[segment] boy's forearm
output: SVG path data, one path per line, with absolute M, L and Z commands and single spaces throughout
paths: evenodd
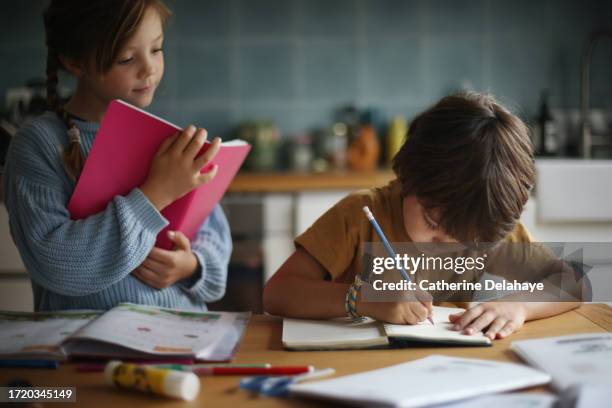
M 577 308 L 583 303 L 580 302 L 521 302 L 525 310 L 526 321 L 549 317 Z
M 286 276 L 281 279 L 271 279 L 266 286 L 264 292 L 264 309 L 271 314 L 295 318 L 318 319 L 326 319 L 346 316 L 344 302 L 346 293 L 350 285 L 322 280 L 311 279 L 294 276 Z

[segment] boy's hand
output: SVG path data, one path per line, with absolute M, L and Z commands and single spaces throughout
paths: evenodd
M 520 329 L 523 325 L 526 319 L 526 313 L 525 306 L 520 302 L 491 302 L 479 304 L 463 312 L 449 315 L 450 322 L 454 323 L 453 330 L 463 331 L 466 334 L 473 334 L 480 331 L 485 331 L 485 335 L 492 340 L 496 338 L 501 339 Z
M 152 161 L 147 178 L 139 188 L 157 209 L 161 210 L 177 199 L 183 196 L 195 188 L 212 180 L 218 171 L 216 166 L 205 173 L 200 173 L 201 169 L 207 165 L 218 152 L 220 145 L 220 138 L 215 138 L 206 152 L 201 155 L 197 156 L 206 141 L 207 133 L 205 129 L 196 129 L 192 124 L 184 130 L 165 140 L 159 148 Z
M 179 231 L 170 231 L 167 236 L 175 245 L 174 250 L 165 250 L 160 248 L 154 247 L 145 260 L 139 267 L 132 272 L 133 276 L 148 285 L 157 289 L 162 289 L 168 287 L 181 280 L 190 277 L 195 272 L 198 263 L 197 259 L 191 250 L 190 243 L 187 237 Z
M 357 311 L 360 315 L 367 316 L 382 321 L 394 324 L 416 324 L 425 320 L 430 316 L 432 309 L 432 302 L 420 301 L 404 301 L 390 302 L 362 301 L 360 292 L 356 307 Z

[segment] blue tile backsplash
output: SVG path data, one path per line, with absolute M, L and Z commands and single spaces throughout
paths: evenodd
M 243 119 L 274 119 L 284 135 L 291 135 L 329 124 L 337 107 L 351 103 L 363 108 L 373 108 L 383 119 L 401 113 L 410 117 L 447 93 L 463 88 L 492 92 L 528 120 L 536 114 L 541 90 L 549 89 L 553 108 L 577 108 L 579 104 L 580 57 L 588 32 L 600 28 L 612 28 L 612 1 L 603 0 L 222 0 L 170 0 L 166 3 L 174 12 L 167 31 L 165 49 L 166 73 L 151 110 L 182 126 L 190 122 L 207 127 L 212 134 L 229 135 Z M 26 2 L 7 2 L 0 17 L 0 95 L 31 78 L 44 75 L 45 51 L 41 13 L 47 1 L 30 0 Z M 612 40 L 602 40 L 595 53 L 591 73 L 591 106 L 612 109 Z

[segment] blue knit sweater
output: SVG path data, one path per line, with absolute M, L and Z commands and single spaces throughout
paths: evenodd
M 206 310 L 206 303 L 220 299 L 225 291 L 228 264 L 232 247 L 229 227 L 221 207 L 217 206 L 201 227 L 191 245 L 199 263 L 198 270 L 192 277 L 160 290 L 149 286 L 132 276 L 131 272 L 142 263 L 155 244 L 156 236 L 168 223 L 138 188 L 123 196 L 116 196 L 102 212 L 78 221 L 71 220 L 66 206 L 76 184 L 69 179 L 64 169 L 61 154 L 68 142 L 65 125 L 54 113 L 48 112 L 21 127 L 10 145 L 5 168 L 4 188 L 11 233 L 32 281 L 36 310 L 85 309 L 108 309 L 121 302 L 129 302 L 167 307 Z M 90 152 L 99 124 L 75 120 L 80 131 L 85 155 Z

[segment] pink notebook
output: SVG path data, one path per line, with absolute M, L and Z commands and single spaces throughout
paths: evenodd
M 72 219 L 81 219 L 103 211 L 111 200 L 118 195 L 126 195 L 145 181 L 151 161 L 163 140 L 177 132 L 180 128 L 158 117 L 122 101 L 115 100 L 110 103 L 104 116 L 79 180 L 68 205 Z M 202 223 L 222 197 L 250 150 L 250 146 L 244 141 L 236 140 L 222 143 L 220 150 L 210 165 L 219 164 L 219 169 L 214 179 L 169 205 L 161 213 L 170 223 L 157 237 L 156 246 L 169 250 L 173 245 L 167 237 L 167 230 L 180 230 L 192 241 Z M 208 142 L 201 150 L 205 151 L 209 146 Z

